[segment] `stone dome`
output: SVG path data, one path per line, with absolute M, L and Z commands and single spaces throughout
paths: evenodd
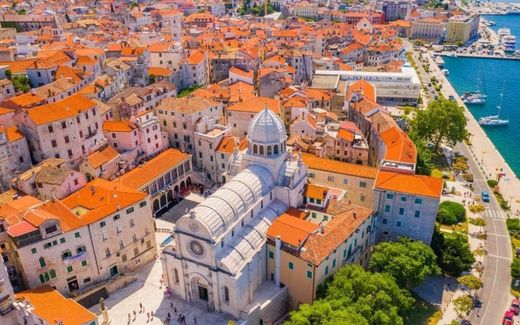
M 285 141 L 287 138 L 286 130 L 282 120 L 274 113 L 266 107 L 265 109 L 255 115 L 250 124 L 247 136 L 250 143 L 263 144 L 277 144 Z

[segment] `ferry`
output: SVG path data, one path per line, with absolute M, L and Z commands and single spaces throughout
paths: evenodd
M 447 76 L 449 75 L 449 70 L 447 69 L 443 69 L 441 70 L 444 75 Z
M 502 36 L 501 42 L 505 52 L 514 52 L 516 48 L 516 37 L 512 35 L 507 35 L 503 37 Z

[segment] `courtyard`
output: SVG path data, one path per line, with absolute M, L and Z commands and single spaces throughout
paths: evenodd
M 109 318 L 111 324 L 183 324 L 177 321 L 178 315 L 185 315 L 186 324 L 210 324 L 214 325 L 227 324 L 231 317 L 220 313 L 210 313 L 204 304 L 189 303 L 177 297 L 167 297 L 165 286 L 161 284 L 162 272 L 161 259 L 157 258 L 156 260 L 147 264 L 134 274 L 138 278 L 134 282 L 110 295 L 105 301 Z M 204 199 L 201 195 L 191 193 L 156 220 L 158 253 L 162 250 L 161 243 L 170 237 L 169 232 L 177 220 L 188 211 Z M 98 304 L 89 309 L 98 315 L 100 324 L 102 324 L 103 319 L 100 312 Z M 166 323 L 168 312 L 171 317 L 171 321 Z M 140 304 L 144 306 L 144 311 L 140 312 Z M 148 317 L 148 313 L 153 313 L 153 317 Z

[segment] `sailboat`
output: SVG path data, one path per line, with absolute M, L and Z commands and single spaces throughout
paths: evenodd
M 480 118 L 478 123 L 482 126 L 506 126 L 509 124 L 509 120 L 501 119 L 500 118 L 500 114 L 502 107 L 503 100 L 504 86 L 500 95 L 500 102 L 498 106 L 497 107 L 497 115 L 494 115 Z
M 481 86 L 483 83 L 482 66 L 480 66 L 479 71 L 479 73 L 477 77 L 477 90 L 475 91 L 470 92 L 466 92 L 461 96 L 461 100 L 466 104 L 480 105 L 485 104 L 487 95 L 480 91 L 481 90 Z

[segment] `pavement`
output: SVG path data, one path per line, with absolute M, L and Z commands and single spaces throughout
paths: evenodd
M 227 324 L 231 317 L 221 313 L 208 312 L 205 305 L 187 302 L 177 297 L 168 297 L 165 293 L 165 287 L 161 284 L 162 272 L 163 272 L 160 257 L 144 266 L 134 273 L 137 277 L 136 281 L 112 294 L 104 301 L 108 309 L 110 324 L 121 325 L 163 324 L 180 325 L 175 314 L 175 310 L 180 314 L 185 315 L 186 325 L 204 324 L 221 325 Z M 156 238 L 158 245 L 169 237 L 175 222 L 190 209 L 205 199 L 202 195 L 191 193 L 156 220 Z M 102 324 L 103 318 L 99 310 L 99 305 L 95 305 L 89 309 L 98 315 L 99 323 Z M 143 304 L 144 312 L 139 312 L 139 303 Z M 166 323 L 167 314 L 170 313 L 171 321 Z M 148 317 L 152 310 L 154 317 Z M 137 312 L 134 317 L 133 311 Z
M 505 221 L 509 215 L 504 212 L 500 207 L 492 193 L 489 203 L 483 203 L 486 209 L 482 216 L 486 222 L 485 230 L 487 234 L 485 249 L 487 253 L 483 258 L 484 270 L 481 279 L 484 285 L 478 292 L 482 305 L 481 309 L 473 310 L 469 317 L 472 324 L 500 324 L 504 313 L 511 301 L 510 286 L 512 279 L 510 273 L 510 264 L 512 260 L 512 252 L 510 240 Z M 465 114 L 468 121 L 467 128 L 471 136 L 471 147 L 461 142 L 454 149 L 467 157 L 470 169 L 474 176 L 473 189 L 474 198 L 483 191 L 492 192 L 487 184 L 487 179 L 495 178 L 499 172 L 505 174 L 501 179 L 499 185 L 504 198 L 510 202 L 512 212 L 520 209 L 519 195 L 520 191 L 520 184 L 519 180 L 475 119 L 467 109 L 454 89 L 439 68 L 433 61 L 430 55 L 422 55 L 429 60 L 430 76 L 435 76 L 442 85 L 441 91 L 446 98 L 453 96 L 460 106 L 465 107 Z

